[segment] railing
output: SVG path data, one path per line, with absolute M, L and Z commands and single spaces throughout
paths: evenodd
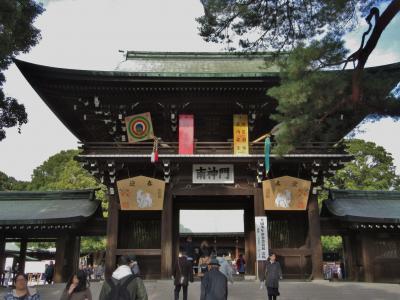
M 91 142 L 82 144 L 81 148 L 87 151 L 111 151 L 121 153 L 127 153 L 148 154 L 152 152 L 153 148 L 153 142 L 141 142 L 137 143 L 117 142 Z M 234 154 L 234 143 L 230 141 L 226 142 L 194 142 L 194 154 Z M 296 148 L 295 153 L 344 153 L 343 149 L 337 147 L 335 143 L 317 142 L 313 142 L 311 143 L 304 143 Z M 179 150 L 179 142 L 171 142 L 159 141 L 158 152 L 161 154 L 178 154 Z M 264 154 L 264 142 L 249 143 L 249 154 Z M 276 143 L 272 143 L 272 150 Z

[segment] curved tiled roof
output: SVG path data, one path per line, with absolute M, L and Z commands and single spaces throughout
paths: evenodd
M 322 216 L 334 216 L 348 221 L 365 222 L 400 223 L 400 192 L 392 191 L 367 191 L 345 190 L 330 190 L 328 199 L 323 202 L 323 207 L 321 213 Z
M 0 225 L 39 224 L 57 224 L 78 222 L 86 220 L 95 214 L 100 205 L 100 201 L 95 200 L 95 190 L 92 189 L 88 190 L 49 191 L 39 192 L 0 192 Z
M 126 60 L 120 63 L 117 67 L 116 71 L 126 71 L 162 77 L 166 76 L 171 77 L 187 76 L 192 77 L 256 77 L 273 75 L 278 76 L 279 69 L 277 65 L 271 63 L 272 57 L 270 53 L 237 53 L 215 52 L 144 52 L 128 51 L 126 55 Z

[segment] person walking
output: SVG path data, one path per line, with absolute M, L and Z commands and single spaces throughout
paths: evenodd
M 50 262 L 48 266 L 45 271 L 45 279 L 48 284 L 52 284 L 53 280 L 54 272 L 54 265 L 53 261 L 50 261 Z
M 233 271 L 232 267 L 227 261 L 224 256 L 225 255 L 217 257 L 217 258 L 220 265 L 219 271 L 226 276 L 227 280 L 232 284 L 234 283 L 233 276 Z
M 131 265 L 131 268 L 132 274 L 136 276 L 140 276 L 140 269 L 137 261 L 136 256 L 132 255 L 131 258 L 132 256 L 133 261 Z
M 6 277 L 5 281 L 6 280 L 5 284 L 7 288 L 9 287 L 10 283 L 12 280 L 12 268 L 13 267 L 9 266 L 7 268 L 7 273 Z
M 14 279 L 15 289 L 14 289 L 10 291 L 4 296 L 4 300 L 40 300 L 40 298 L 39 294 L 37 294 L 36 290 L 28 288 L 28 277 L 26 274 L 20 273 L 16 275 Z
M 201 256 L 208 257 L 211 255 L 211 249 L 208 242 L 206 241 L 208 240 L 203 240 L 201 244 L 200 245 L 200 251 Z
M 280 295 L 279 290 L 279 280 L 282 279 L 282 272 L 280 264 L 276 260 L 276 255 L 275 253 L 271 253 L 267 262 L 265 266 L 265 272 L 264 277 L 265 281 L 265 285 L 267 289 L 268 299 L 271 300 L 276 300 L 278 295 Z
M 219 271 L 220 264 L 216 258 L 212 258 L 209 264 L 210 269 L 204 276 L 201 282 L 201 291 L 200 300 L 226 300 L 228 296 L 228 290 L 227 279 L 224 274 Z
M 184 245 L 184 249 L 183 249 L 186 254 L 187 261 L 190 263 L 191 272 L 190 277 L 190 281 L 193 281 L 193 267 L 195 259 L 195 252 L 193 244 L 192 237 L 190 236 L 188 236 Z
M 239 254 L 239 258 L 236 260 L 236 264 L 238 273 L 244 275 L 245 273 L 246 262 L 243 257 L 243 254 Z
M 112 275 L 111 279 L 105 281 L 102 287 L 100 295 L 98 300 L 148 300 L 147 292 L 143 282 L 138 276 L 133 275 L 131 269 L 133 262 L 135 258 L 130 256 L 122 256 L 119 258 L 118 265 L 119 265 Z
M 78 270 L 70 279 L 67 284 L 61 296 L 60 300 L 92 300 L 92 296 L 91 293 L 87 279 L 86 273 L 82 270 Z
M 207 272 L 208 272 L 208 268 L 210 260 L 210 257 L 208 256 L 202 256 L 199 258 L 198 267 L 198 276 L 202 279 Z
M 192 266 L 191 262 L 187 259 L 185 250 L 180 254 L 177 260 L 173 269 L 173 276 L 175 289 L 174 290 L 174 299 L 177 300 L 179 299 L 179 295 L 181 288 L 183 291 L 183 300 L 187 300 L 189 281 L 193 282 L 192 270 Z

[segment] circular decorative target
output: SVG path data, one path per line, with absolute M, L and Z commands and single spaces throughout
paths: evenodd
M 149 135 L 151 126 L 150 123 L 148 119 L 142 116 L 135 116 L 129 121 L 128 128 L 129 133 L 132 137 L 136 139 L 140 139 L 145 137 Z

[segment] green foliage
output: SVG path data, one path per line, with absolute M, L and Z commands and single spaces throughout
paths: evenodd
M 12 60 L 21 52 L 25 53 L 29 51 L 33 46 L 37 44 L 40 38 L 40 31 L 32 25 L 36 17 L 43 12 L 43 8 L 33 0 L 1 0 L 0 3 L 0 141 L 5 138 L 5 133 L 4 128 L 10 128 L 19 125 L 19 130 L 21 125 L 27 123 L 27 116 L 24 105 L 19 104 L 17 100 L 11 97 L 6 97 L 2 89 L 5 79 L 3 72 L 11 64 Z
M 395 172 L 395 168 L 392 155 L 386 151 L 383 147 L 379 146 L 372 142 L 368 142 L 356 139 L 346 141 L 347 151 L 354 156 L 354 161 L 347 163 L 343 169 L 337 171 L 335 175 L 327 180 L 326 187 L 331 188 L 361 190 L 400 190 L 400 177 Z
M 400 116 L 400 102 L 397 96 L 389 91 L 399 82 L 400 72 L 394 70 L 390 75 L 364 72 L 359 83 L 352 78 L 353 71 L 338 72 L 338 68 L 342 67 L 348 55 L 343 39 L 344 34 L 354 29 L 358 15 L 366 16 L 373 7 L 382 5 L 398 0 L 343 0 L 339 1 L 311 0 L 268 1 L 258 0 L 253 1 L 211 0 L 202 0 L 205 14 L 196 20 L 200 23 L 200 34 L 206 41 L 223 42 L 238 40 L 239 47 L 246 51 L 254 51 L 265 50 L 272 51 L 281 70 L 281 85 L 268 91 L 268 95 L 276 99 L 278 103 L 277 111 L 271 118 L 279 124 L 275 137 L 278 146 L 272 150 L 279 154 L 289 152 L 305 141 L 338 141 L 337 132 L 347 132 L 367 115 L 372 114 L 376 116 Z M 362 101 L 356 104 L 352 97 L 354 84 L 360 88 Z M 392 7 L 396 14 L 396 8 Z
M 26 190 L 29 182 L 19 181 L 12 177 L 7 176 L 6 174 L 0 171 L 0 191 L 19 191 Z
M 280 58 L 279 62 L 281 69 L 281 86 L 272 88 L 268 91 L 268 95 L 278 100 L 277 113 L 272 115 L 272 119 L 278 122 L 280 125 L 275 135 L 275 140 L 278 145 L 274 150 L 278 153 L 286 153 L 291 151 L 297 145 L 305 141 L 314 140 L 330 140 L 332 132 L 320 121 L 328 111 L 342 98 L 349 94 L 348 79 L 348 74 L 345 74 L 333 71 L 329 72 L 317 72 L 322 58 L 325 64 L 335 64 L 344 59 L 347 53 L 344 49 L 342 41 L 336 39 L 332 36 L 328 36 L 321 41 L 314 41 L 308 46 L 301 44 L 292 51 L 291 55 Z M 334 121 L 334 118 L 329 118 L 329 121 Z
M 105 186 L 98 183 L 94 177 L 89 174 L 86 170 L 82 168 L 78 162 L 73 159 L 79 154 L 79 150 L 67 150 L 69 151 L 64 151 L 52 156 L 40 166 L 33 171 L 32 179 L 28 187 L 29 190 L 62 190 L 75 189 L 96 188 L 100 189 L 96 193 L 97 199 L 101 200 L 104 213 L 107 209 L 108 203 L 106 200 L 106 190 Z
M 290 50 L 300 42 L 318 39 L 322 36 L 331 34 L 340 37 L 345 33 L 352 30 L 357 21 L 358 12 L 365 17 L 371 8 L 390 2 L 390 0 L 342 0 L 338 1 L 316 0 L 290 0 L 286 1 L 272 0 L 267 1 L 261 0 L 244 1 L 240 0 L 201 0 L 204 7 L 204 15 L 198 18 L 200 35 L 207 41 L 223 43 L 230 39 L 238 39 L 240 48 L 254 51 L 261 50 Z
M 97 251 L 101 251 L 106 249 L 106 238 L 104 237 L 82 237 L 81 240 L 81 253 L 88 253 Z
M 323 251 L 324 252 L 337 252 L 343 249 L 343 245 L 341 236 L 321 236 L 321 240 Z
M 54 248 L 56 247 L 56 243 L 54 242 L 29 242 L 28 244 L 28 248 L 35 249 L 45 249 Z
M 345 140 L 345 143 L 348 153 L 354 155 L 354 160 L 347 163 L 344 168 L 337 171 L 333 177 L 326 179 L 324 184 L 326 189 L 319 194 L 318 201 L 321 207 L 322 202 L 328 198 L 328 189 L 370 190 L 400 190 L 400 176 L 396 174 L 392 155 L 386 151 L 383 147 L 376 145 L 375 143 L 357 139 Z

